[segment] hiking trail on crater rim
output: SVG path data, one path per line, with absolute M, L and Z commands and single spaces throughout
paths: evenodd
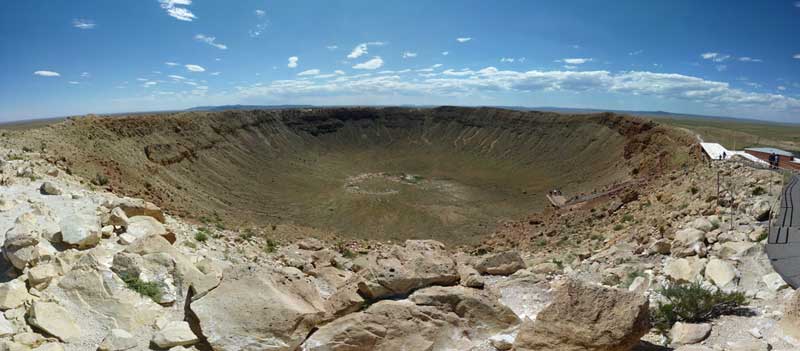
M 64 161 L 70 171 L 89 180 L 104 175 L 115 193 L 145 198 L 179 216 L 198 219 L 218 216 L 229 227 L 291 223 L 339 233 L 345 237 L 400 240 L 428 237 L 451 244 L 475 244 L 502 219 L 513 219 L 546 208 L 545 193 L 557 187 L 566 194 L 588 193 L 627 181 L 647 178 L 696 160 L 692 135 L 639 118 L 611 114 L 567 115 L 486 108 L 338 108 L 169 113 L 115 117 L 77 117 L 40 129 L 28 130 L 20 142 L 35 148 L 47 147 L 50 157 Z

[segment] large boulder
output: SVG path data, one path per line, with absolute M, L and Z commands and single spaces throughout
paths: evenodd
M 694 257 L 687 258 L 671 258 L 665 263 L 664 272 L 669 279 L 678 282 L 693 282 L 697 281 L 701 278 L 707 263 L 707 259 Z
M 301 350 L 306 351 L 362 351 L 429 350 L 465 350 L 470 348 L 462 344 L 459 348 L 460 339 L 465 332 L 460 318 L 453 313 L 444 311 L 434 306 L 420 306 L 408 300 L 384 300 L 372 305 L 364 311 L 350 314 L 322 326 L 303 343 Z
M 628 351 L 639 343 L 639 339 L 649 331 L 649 322 L 648 299 L 643 295 L 595 285 L 590 285 L 574 280 L 568 280 L 558 288 L 553 302 L 538 314 L 535 321 L 526 321 L 520 328 L 514 345 L 516 351 L 539 350 L 567 350 Z
M 309 278 L 294 268 L 271 268 L 242 265 L 232 267 L 225 271 L 221 284 L 201 298 L 191 302 L 190 308 L 199 322 L 203 335 L 214 350 L 295 350 L 314 327 L 326 319 L 325 305 Z
M 15 308 L 20 306 L 33 298 L 28 292 L 25 282 L 19 278 L 5 283 L 0 283 L 0 310 L 6 310 Z
M 673 346 L 677 346 L 698 343 L 706 339 L 709 335 L 712 328 L 710 323 L 701 323 L 697 324 L 677 322 L 672 327 L 669 334 Z
M 94 246 L 98 244 L 101 238 L 99 218 L 86 216 L 72 216 L 62 219 L 60 224 L 62 240 L 65 244 L 73 245 L 79 248 L 86 248 Z
M 161 236 L 166 235 L 167 232 L 163 224 L 154 218 L 149 216 L 136 216 L 128 218 L 126 233 L 135 237 L 140 238 L 152 235 L 156 235 Z
M 161 209 L 157 206 L 149 202 L 140 199 L 126 198 L 116 199 L 104 204 L 107 208 L 112 208 L 118 207 L 123 210 L 128 217 L 143 216 L 147 216 L 152 217 L 162 223 L 165 223 L 165 217 Z
M 519 317 L 508 307 L 500 302 L 497 295 L 487 290 L 474 289 L 461 286 L 443 287 L 436 286 L 418 290 L 410 296 L 409 300 L 420 306 L 434 306 L 446 311 L 454 313 L 463 319 L 475 331 L 482 331 L 489 334 L 495 334 L 520 323 Z
M 63 341 L 79 337 L 81 334 L 81 329 L 77 323 L 63 307 L 53 302 L 48 302 L 36 301 L 31 306 L 28 313 L 28 323 Z
M 444 249 L 444 244 L 431 240 L 407 240 L 404 246 L 393 246 L 388 253 L 376 252 L 368 254 L 366 267 L 358 272 L 364 280 L 358 285 L 360 294 L 369 299 L 376 299 L 390 296 L 407 294 L 417 289 L 433 285 L 453 285 L 459 283 L 459 277 L 455 261 Z
M 120 351 L 132 349 L 137 347 L 138 343 L 135 337 L 127 331 L 120 329 L 112 329 L 99 346 L 97 351 Z
M 191 345 L 200 340 L 198 338 L 193 332 L 187 322 L 183 321 L 173 321 L 168 323 L 153 336 L 152 342 L 157 346 L 163 349 L 179 346 L 184 346 Z
M 510 275 L 521 269 L 527 268 L 525 264 L 518 252 L 514 251 L 503 251 L 503 252 L 488 254 L 475 260 L 475 267 L 480 274 L 501 275 Z
M 721 259 L 712 258 L 705 267 L 705 275 L 706 279 L 714 283 L 718 287 L 724 289 L 732 288 L 735 284 L 735 280 L 738 275 L 738 273 L 731 263 Z
M 671 247 L 672 255 L 678 257 L 684 257 L 696 255 L 705 256 L 706 252 L 705 237 L 705 232 L 694 228 L 687 228 L 676 232 Z
M 749 211 L 750 215 L 757 221 L 764 221 L 768 220 L 771 210 L 771 205 L 769 201 L 763 200 L 759 200 L 753 204 Z

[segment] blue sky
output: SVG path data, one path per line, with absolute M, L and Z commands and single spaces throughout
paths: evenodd
M 435 104 L 547 106 L 666 111 L 800 122 L 800 1 L 643 1 L 639 0 L 595 1 L 424 1 L 301 0 L 287 1 L 155 0 L 25 0 L 0 3 L 0 121 L 76 114 L 181 109 L 199 105 L 240 104 Z

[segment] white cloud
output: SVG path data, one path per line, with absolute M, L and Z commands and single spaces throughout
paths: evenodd
M 612 73 L 608 71 L 533 71 L 521 72 L 487 67 L 480 70 L 463 69 L 459 71 L 447 70 L 441 75 L 426 73 L 414 76 L 386 75 L 372 76 L 368 75 L 342 76 L 330 81 L 299 79 L 274 81 L 268 84 L 238 87 L 239 97 L 266 96 L 282 99 L 298 97 L 341 96 L 390 96 L 483 97 L 490 93 L 504 92 L 523 96 L 537 92 L 595 92 L 601 94 L 616 94 L 621 99 L 627 98 L 640 99 L 642 95 L 664 100 L 684 101 L 688 104 L 702 104 L 705 108 L 739 114 L 753 112 L 777 111 L 781 112 L 800 111 L 800 99 L 777 94 L 750 92 L 731 87 L 728 83 L 708 80 L 696 77 L 678 74 L 633 71 Z
M 211 73 L 210 74 L 210 75 L 214 76 L 218 76 L 222 73 L 220 72 L 213 72 Z
M 369 42 L 367 43 L 363 43 L 359 44 L 352 50 L 350 54 L 348 54 L 347 58 L 354 59 L 362 56 L 363 55 L 368 53 L 368 50 L 369 46 L 382 46 L 386 44 L 383 42 Z
M 784 86 L 779 86 L 778 85 L 777 90 L 781 91 L 785 91 L 787 88 Z
M 443 56 L 447 56 L 449 55 L 449 51 L 445 51 L 441 53 Z
M 738 60 L 744 62 L 750 62 L 759 63 L 763 62 L 762 59 L 748 57 L 744 56 L 746 57 L 739 57 Z
M 293 56 L 288 58 L 288 62 L 287 67 L 292 68 L 296 68 L 298 65 L 299 58 L 297 56 Z
M 360 69 L 373 70 L 382 67 L 384 62 L 379 56 L 377 56 L 365 62 L 354 65 L 352 68 L 356 69 Z
M 186 78 L 182 76 L 176 75 L 168 75 L 168 77 L 176 80 L 185 80 Z
M 402 56 L 404 59 L 409 58 L 413 58 L 417 57 L 418 54 L 414 52 L 406 51 L 404 52 L 403 52 Z
M 90 73 L 88 72 L 82 72 L 80 75 L 80 77 L 85 79 L 91 77 Z
M 516 60 L 513 58 L 506 58 L 504 57 L 500 59 L 500 62 L 507 63 L 512 63 Z
M 182 21 L 186 21 L 190 22 L 197 18 L 193 13 L 184 7 L 178 7 L 181 6 L 188 6 L 192 4 L 192 0 L 158 0 L 161 4 L 161 8 L 166 10 L 167 14 L 172 17 Z
M 800 59 L 800 53 L 796 54 L 792 57 L 795 59 Z
M 32 73 L 35 75 L 46 77 L 59 77 L 60 75 L 60 73 L 52 71 L 46 70 L 39 70 Z
M 227 46 L 223 44 L 219 43 L 216 42 L 216 37 L 208 36 L 207 36 L 203 34 L 198 34 L 193 38 L 198 41 L 203 42 L 214 47 L 222 50 L 226 50 Z
M 141 86 L 148 88 L 157 85 L 157 82 L 153 81 L 147 81 Z
M 730 55 L 726 55 L 715 52 L 709 52 L 701 54 L 701 58 L 705 59 L 706 60 L 711 60 L 715 62 L 723 62 L 727 60 L 731 57 Z
M 180 63 L 172 62 L 165 62 L 165 65 L 172 66 L 178 66 L 179 64 Z
M 205 70 L 206 69 L 201 66 L 192 64 L 189 64 L 185 65 L 186 69 L 193 72 L 204 72 Z
M 628 55 L 631 56 L 636 56 L 641 54 L 645 51 L 641 50 L 635 50 L 637 51 L 629 52 Z
M 299 73 L 296 75 L 301 76 L 307 76 L 316 75 L 320 74 L 320 70 L 318 69 L 311 69 Z
M 93 20 L 81 19 L 73 19 L 72 23 L 73 27 L 84 30 L 93 29 L 96 25 Z
M 726 71 L 727 69 L 727 65 L 721 64 L 723 65 L 717 65 L 715 66 L 716 70 L 722 72 L 722 71 Z
M 262 17 L 266 15 L 266 11 L 260 9 L 256 9 L 258 10 L 255 10 L 255 15 L 258 17 Z
M 563 62 L 570 65 L 578 65 L 593 61 L 593 59 L 591 58 L 566 58 L 561 60 Z
M 69 81 L 68 84 L 75 85 L 81 84 L 79 83 L 81 82 L 74 81 Z
M 338 48 L 338 46 L 336 45 L 330 45 L 325 47 L 329 50 L 337 50 Z
M 458 37 L 460 38 L 456 38 L 456 41 L 460 43 L 465 43 L 470 41 L 473 39 L 470 37 Z

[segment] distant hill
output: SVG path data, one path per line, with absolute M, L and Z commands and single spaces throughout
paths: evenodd
M 237 110 L 276 110 L 283 109 L 306 108 L 311 108 L 316 106 L 310 105 L 221 105 L 219 106 L 203 106 L 193 107 L 186 110 L 187 111 L 214 111 Z

